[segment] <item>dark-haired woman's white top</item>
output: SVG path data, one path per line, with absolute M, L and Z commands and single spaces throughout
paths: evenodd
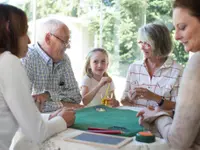
M 17 57 L 13 55 L 9 52 L 5 52 L 0 55 L 0 150 L 8 150 L 11 143 L 12 138 L 19 127 L 20 127 L 22 131 L 29 140 L 36 143 L 41 143 L 46 139 L 54 134 L 66 129 L 67 125 L 62 117 L 55 117 L 49 121 L 48 119 L 49 115 L 41 115 L 34 103 L 30 93 L 29 82 L 28 78 L 24 69 L 20 61 Z

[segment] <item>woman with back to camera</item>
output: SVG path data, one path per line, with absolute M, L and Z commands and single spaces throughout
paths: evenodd
M 30 42 L 27 32 L 28 27 L 26 14 L 21 10 L 13 6 L 4 4 L 0 4 L 0 127 L 0 150 L 8 150 L 10 146 L 12 138 L 19 127 L 20 127 L 25 136 L 34 143 L 41 143 L 49 137 L 56 133 L 60 132 L 64 130 L 73 124 L 75 119 L 75 113 L 72 111 L 68 111 L 64 108 L 50 115 L 41 115 L 34 103 L 29 90 L 29 81 L 25 71 L 21 63 L 19 58 L 24 57 L 27 51 L 27 46 Z
M 140 123 L 144 125 L 144 126 L 149 125 L 155 125 L 162 137 L 167 140 L 173 149 L 180 150 L 200 150 L 200 91 L 199 93 L 200 85 L 200 49 L 200 1 L 196 0 L 175 0 L 173 6 L 173 22 L 175 29 L 175 39 L 182 43 L 186 52 L 194 52 L 193 56 L 191 57 L 186 66 L 183 75 L 180 86 L 177 102 L 175 110 L 174 119 L 168 116 L 168 114 L 158 110 L 153 110 L 145 109 L 139 112 L 137 116 L 140 116 Z

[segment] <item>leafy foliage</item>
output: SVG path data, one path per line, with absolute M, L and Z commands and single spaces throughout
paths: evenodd
M 69 16 L 79 17 L 90 21 L 88 28 L 91 34 L 98 38 L 97 39 L 98 46 L 106 49 L 110 53 L 112 65 L 111 68 L 112 73 L 124 75 L 126 73 L 128 65 L 138 59 L 142 58 L 140 51 L 137 46 L 137 30 L 142 24 L 156 21 L 163 22 L 167 25 L 170 30 L 174 29 L 173 28 L 171 15 L 172 15 L 172 0 L 106 0 L 42 0 L 37 0 L 37 19 L 48 16 L 50 14 L 60 14 L 64 15 Z M 188 54 L 185 54 L 182 46 L 178 42 L 174 41 L 174 50 L 172 56 L 180 63 L 184 65 L 188 58 Z M 32 5 L 30 1 L 27 1 L 23 7 L 28 15 L 28 17 L 31 21 L 32 17 L 32 13 L 30 9 Z M 175 34 L 172 32 L 172 36 Z
M 164 0 L 166 1 L 160 0 L 149 0 L 149 4 L 147 10 L 147 22 L 160 22 L 165 23 L 169 30 L 171 30 L 171 33 L 172 37 L 174 37 L 174 30 L 172 22 L 172 1 L 170 0 Z M 183 46 L 173 38 L 172 39 L 173 39 L 174 49 L 172 55 L 177 62 L 178 62 L 184 66 L 185 65 L 187 61 L 189 56 L 188 53 L 185 53 Z
M 109 6 L 105 5 L 101 6 L 101 3 L 97 3 L 97 8 L 103 9 L 103 14 L 97 14 L 94 18 L 90 18 L 91 22 L 90 27 L 89 27 L 92 34 L 95 34 L 100 35 L 100 32 L 101 28 L 99 24 L 100 17 L 104 16 L 103 17 L 103 22 L 102 20 L 103 28 L 103 36 L 102 34 L 103 45 L 98 45 L 103 47 L 109 51 L 111 55 L 111 60 L 112 64 L 111 71 L 117 74 L 116 70 L 120 70 L 118 69 L 121 68 L 119 74 L 123 74 L 124 76 L 127 69 L 128 65 L 134 61 L 135 60 L 141 57 L 140 51 L 138 50 L 137 43 L 137 33 L 138 27 L 140 27 L 144 22 L 144 11 L 147 4 L 144 0 L 141 5 L 141 0 L 113 0 L 112 3 L 112 8 Z M 101 40 L 99 36 L 99 41 Z

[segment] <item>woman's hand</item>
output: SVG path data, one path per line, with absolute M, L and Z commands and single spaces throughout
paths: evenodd
M 130 90 L 128 93 L 128 97 L 126 99 L 130 100 L 128 101 L 132 101 L 136 100 L 136 91 L 134 90 Z
M 66 107 L 62 108 L 62 109 L 57 115 L 57 116 L 61 116 L 65 121 L 67 125 L 67 127 L 69 127 L 73 125 L 75 121 L 76 116 L 75 115 L 75 111 L 72 109 L 68 109 Z
M 155 100 L 155 97 L 156 99 L 159 95 L 156 94 L 145 88 L 140 87 L 136 88 L 135 89 L 135 98 L 141 99 L 140 98 L 148 100 Z
M 160 108 L 159 107 L 155 107 L 155 109 L 152 109 L 152 107 L 149 107 L 145 108 L 138 112 L 136 116 L 139 117 L 139 124 L 142 125 L 143 125 L 143 123 L 144 119 L 145 119 L 155 116 L 159 111 L 160 113 Z
M 57 116 L 62 110 L 62 109 L 63 108 L 59 109 L 56 111 L 50 114 L 49 119 L 49 120 Z

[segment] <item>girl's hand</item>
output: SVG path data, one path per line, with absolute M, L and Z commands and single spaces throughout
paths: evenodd
M 112 107 L 118 107 L 119 106 L 119 102 L 115 99 L 108 99 L 108 105 Z
M 154 100 L 157 95 L 154 93 L 145 88 L 138 87 L 140 88 L 135 88 L 135 96 L 136 98 L 140 98 L 150 100 Z
M 101 87 L 106 84 L 112 82 L 112 79 L 109 77 L 102 77 L 99 83 L 99 84 Z

